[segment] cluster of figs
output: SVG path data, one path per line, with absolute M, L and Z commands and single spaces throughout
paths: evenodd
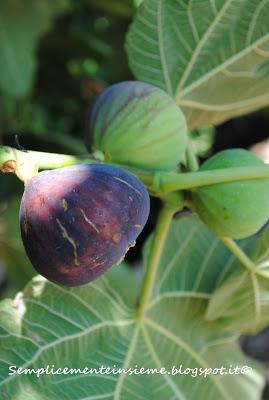
M 87 116 L 86 131 L 86 146 L 90 152 L 102 151 L 106 163 L 84 164 L 41 172 L 26 181 L 20 212 L 21 233 L 25 249 L 31 262 L 37 271 L 48 279 L 61 285 L 72 286 L 84 284 L 96 278 L 113 265 L 120 263 L 146 224 L 150 209 L 149 195 L 143 183 L 134 175 L 123 168 L 128 166 L 148 171 L 170 171 L 175 170 L 184 157 L 188 139 L 186 123 L 183 113 L 171 97 L 162 90 L 146 83 L 136 81 L 120 83 L 113 85 L 100 94 Z M 190 192 L 194 207 L 202 220 L 218 235 L 238 239 L 254 234 L 267 222 L 269 211 L 269 179 L 264 179 L 224 183 L 197 188 Z M 253 154 L 240 148 L 221 152 L 209 159 L 200 167 L 201 171 L 246 166 L 258 166 L 264 163 Z M 123 165 L 122 169 L 108 163 Z

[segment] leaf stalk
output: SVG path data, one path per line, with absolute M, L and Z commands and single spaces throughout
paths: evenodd
M 172 196 L 164 201 L 163 207 L 159 214 L 155 230 L 154 231 L 149 254 L 147 262 L 145 274 L 142 287 L 138 306 L 136 316 L 138 320 L 142 319 L 146 310 L 148 304 L 151 298 L 158 269 L 169 230 L 173 217 L 174 213 L 180 210 L 183 206 L 183 199 L 178 196 Z

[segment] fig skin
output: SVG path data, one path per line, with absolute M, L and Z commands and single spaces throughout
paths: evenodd
M 40 173 L 26 182 L 20 210 L 20 222 L 22 238 L 26 252 L 35 269 L 49 280 L 62 285 L 73 286 L 84 284 L 93 280 L 103 273 L 114 264 L 119 263 L 142 230 L 148 218 L 150 207 L 149 195 L 143 184 L 131 173 L 113 166 L 101 164 L 84 164 Z
M 197 188 L 192 193 L 192 197 L 195 208 L 199 216 L 206 225 L 219 236 L 224 237 L 229 237 L 235 239 L 243 239 L 256 233 L 265 225 L 269 218 L 269 178 L 246 180 L 223 183 Z M 200 167 L 200 171 L 238 167 L 243 167 L 260 166 L 264 165 L 263 161 L 251 152 L 241 149 L 231 149 L 220 152 L 209 159 Z
M 101 151 L 107 161 L 151 171 L 166 171 L 174 169 L 182 159 L 186 149 L 188 137 L 185 117 L 175 101 L 163 90 L 147 83 L 136 81 L 127 81 L 112 85 L 99 95 L 87 116 L 86 125 L 86 146 L 89 151 Z

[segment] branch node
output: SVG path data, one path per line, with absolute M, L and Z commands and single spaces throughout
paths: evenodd
M 0 168 L 0 172 L 5 173 L 15 173 L 16 169 L 16 161 L 14 160 L 9 160 L 5 162 Z

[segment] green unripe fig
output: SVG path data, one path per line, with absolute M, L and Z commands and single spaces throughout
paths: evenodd
M 263 178 L 230 182 L 211 185 L 198 188 L 192 191 L 192 197 L 195 208 L 199 216 L 206 225 L 219 236 L 228 237 L 235 239 L 241 239 L 254 234 L 266 223 L 269 218 L 269 178 Z M 256 167 L 264 165 L 263 161 L 258 158 L 252 153 L 242 149 L 233 149 L 220 152 L 209 159 L 200 167 L 200 171 L 221 169 L 239 167 Z
M 173 170 L 181 160 L 187 145 L 187 129 L 184 115 L 171 97 L 162 90 L 149 84 L 137 81 L 127 81 L 111 86 L 99 95 L 88 115 L 86 123 L 86 144 L 89 151 L 100 151 L 104 153 L 105 160 L 148 170 L 160 171 Z

